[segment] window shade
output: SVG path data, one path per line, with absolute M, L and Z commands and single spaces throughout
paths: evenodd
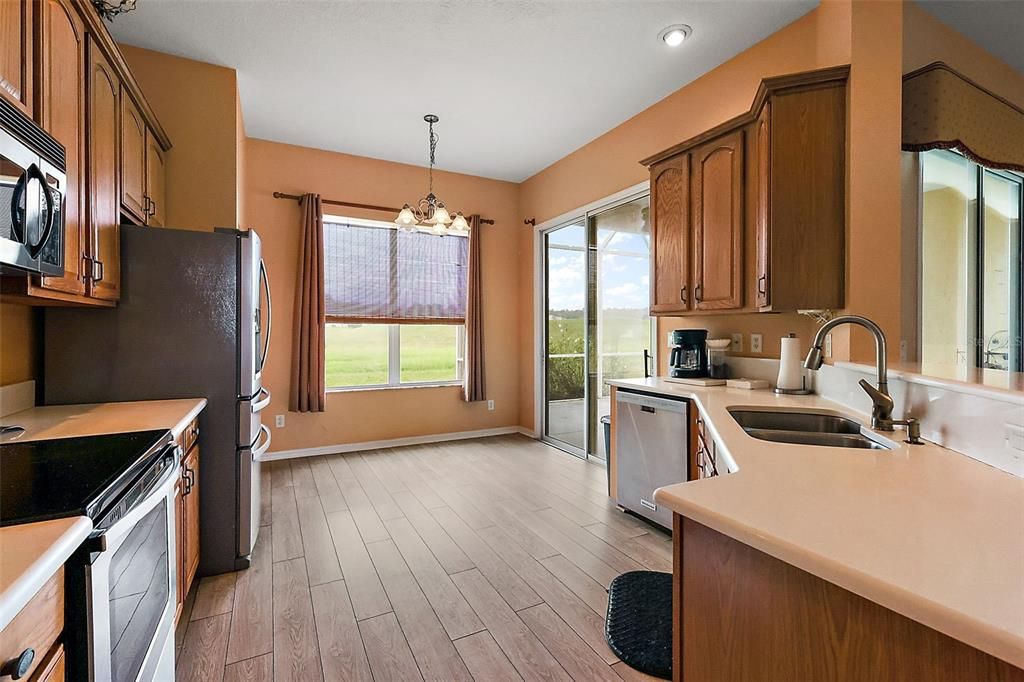
M 324 221 L 326 317 L 332 322 L 429 323 L 452 324 L 465 322 L 468 252 L 467 238 L 451 235 L 442 237 L 420 232 L 405 232 L 393 228 Z

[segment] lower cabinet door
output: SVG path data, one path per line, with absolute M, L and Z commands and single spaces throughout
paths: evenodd
M 185 471 L 189 478 L 183 499 L 184 515 L 184 534 L 185 584 L 186 594 L 196 574 L 199 562 L 200 546 L 200 529 L 199 446 L 196 444 L 185 459 Z

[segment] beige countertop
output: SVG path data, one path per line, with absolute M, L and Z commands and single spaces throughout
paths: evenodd
M 21 426 L 26 430 L 19 435 L 3 438 L 4 443 L 159 429 L 170 429 L 176 438 L 208 403 L 205 398 L 180 399 L 35 407 L 5 416 L 2 420 L 3 424 Z
M 170 429 L 176 438 L 207 404 L 206 398 L 39 407 L 35 407 L 3 417 L 2 423 L 20 425 L 27 430 L 14 438 L 5 438 L 4 443 L 155 429 Z M 68 518 L 0 528 L 0 629 L 4 628 L 76 549 L 92 530 L 92 523 L 86 516 Z
M 688 386 L 653 378 L 607 382 L 617 387 L 688 398 L 696 403 L 712 436 L 736 469 L 734 473 L 659 488 L 654 499 L 687 517 L 1019 667 L 1024 667 L 1024 480 L 932 443 L 915 447 L 903 443 L 904 431 L 883 435 L 898 446 L 890 451 L 796 445 L 763 441 L 747 435 L 726 410 L 735 406 L 816 410 L 847 416 L 867 424 L 867 418 L 818 396 L 778 396 L 770 391 Z
M 92 531 L 92 522 L 86 516 L 74 517 L 6 527 L 0 529 L 0 630 L 6 627 L 39 590 L 71 555 Z

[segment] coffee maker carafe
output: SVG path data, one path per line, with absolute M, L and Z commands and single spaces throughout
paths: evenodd
M 708 332 L 704 329 L 680 329 L 672 331 L 672 345 L 669 363 L 670 376 L 674 378 L 699 378 L 708 377 L 708 368 L 706 346 Z

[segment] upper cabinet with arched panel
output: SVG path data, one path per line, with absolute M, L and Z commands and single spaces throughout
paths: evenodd
M 839 67 L 763 80 L 750 111 L 643 161 L 651 171 L 653 244 L 651 313 L 657 315 L 671 315 L 843 308 L 845 288 L 846 85 L 849 67 Z

